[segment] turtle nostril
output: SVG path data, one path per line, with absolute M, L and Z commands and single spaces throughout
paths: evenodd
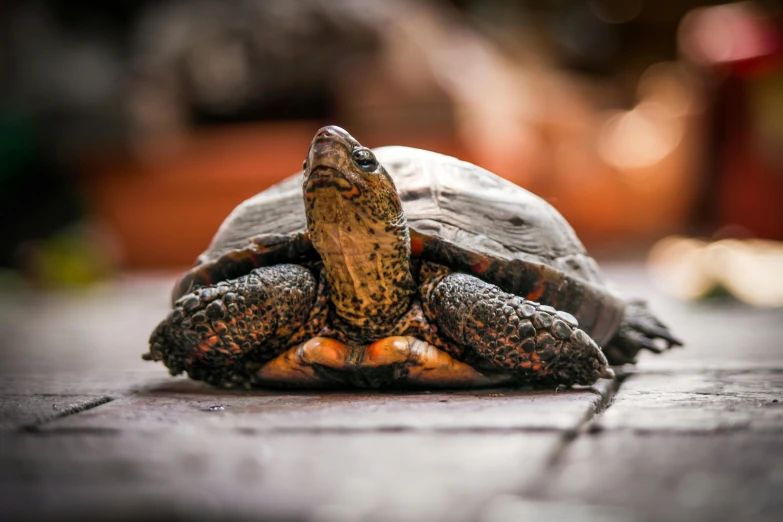
M 321 128 L 316 134 L 316 138 L 335 138 L 340 139 L 347 142 L 352 140 L 351 136 L 343 129 L 335 125 L 329 125 Z
M 311 144 L 311 152 L 318 156 L 321 154 L 326 153 L 343 155 L 351 152 L 354 147 L 351 136 L 338 126 L 327 126 L 318 130 Z M 338 152 L 335 149 L 335 145 L 341 145 L 340 149 L 345 149 Z
M 326 127 L 322 128 L 317 132 L 316 137 L 319 138 L 332 138 L 339 137 L 339 134 L 331 127 Z

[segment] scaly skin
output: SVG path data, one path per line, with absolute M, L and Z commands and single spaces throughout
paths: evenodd
M 303 188 L 309 235 L 323 262 L 334 311 L 334 326 L 342 331 L 347 340 L 357 343 L 369 343 L 392 334 L 401 317 L 409 310 L 416 290 L 416 285 L 410 270 L 410 242 L 406 218 L 394 183 L 381 165 L 374 162 L 365 170 L 360 169 L 353 157 L 359 151 L 372 155 L 346 132 L 336 127 L 329 127 L 320 130 L 313 140 L 306 163 Z
M 311 271 L 299 265 L 276 265 L 253 270 L 250 274 L 215 285 L 198 289 L 179 298 L 166 319 L 157 326 L 150 338 L 150 352 L 143 355 L 146 360 L 163 361 L 173 376 L 187 370 L 189 377 L 220 386 L 229 387 L 249 381 L 254 362 L 266 362 L 284 350 L 316 335 L 324 326 L 327 314 L 327 299 L 324 282 L 319 283 Z
M 421 293 L 427 318 L 438 326 L 439 333 L 466 350 L 462 357 L 481 367 L 489 367 L 497 371 L 506 371 L 518 376 L 519 380 L 537 384 L 591 384 L 601 377 L 613 376 L 600 349 L 586 333 L 578 329 L 576 319 L 568 314 L 506 292 L 471 275 L 451 272 L 447 267 L 426 262 L 422 268 L 423 283 Z

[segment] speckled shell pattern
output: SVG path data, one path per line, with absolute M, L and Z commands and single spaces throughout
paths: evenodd
M 445 155 L 408 147 L 390 146 L 372 150 L 397 186 L 412 234 L 418 233 L 436 241 L 428 241 L 421 256 L 459 271 L 472 273 L 506 291 L 568 312 L 577 318 L 581 327 L 600 345 L 610 340 L 621 322 L 625 306 L 625 300 L 606 283 L 597 264 L 587 253 L 570 225 L 550 204 L 526 190 L 484 169 Z M 231 250 L 247 247 L 250 238 L 262 234 L 288 234 L 305 232 L 306 224 L 300 173 L 289 178 L 240 204 L 224 221 L 207 250 L 199 258 L 198 263 L 212 262 Z

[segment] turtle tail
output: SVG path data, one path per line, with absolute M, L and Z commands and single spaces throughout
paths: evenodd
M 629 302 L 622 321 L 616 334 L 603 348 L 604 353 L 611 365 L 618 365 L 636 362 L 636 356 L 642 348 L 659 354 L 675 346 L 683 346 L 682 342 L 672 334 L 668 328 L 656 318 L 648 308 L 646 302 L 638 300 Z

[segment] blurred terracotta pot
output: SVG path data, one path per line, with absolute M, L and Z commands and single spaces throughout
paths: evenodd
M 198 132 L 179 141 L 141 154 L 104 155 L 87 162 L 83 183 L 89 209 L 97 220 L 107 225 L 114 234 L 122 252 L 123 264 L 128 268 L 159 268 L 189 266 L 207 246 L 220 223 L 238 203 L 297 171 L 301 166 L 309 141 L 319 126 L 317 122 L 241 126 Z

